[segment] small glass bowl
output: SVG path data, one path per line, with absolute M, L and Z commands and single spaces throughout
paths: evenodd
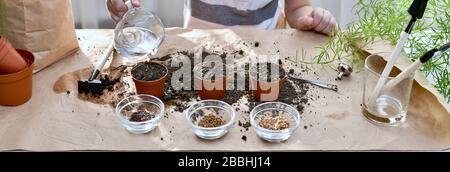
M 287 104 L 279 102 L 267 102 L 269 103 L 264 103 L 257 106 L 252 110 L 250 114 L 251 124 L 254 129 L 259 137 L 270 142 L 280 142 L 289 139 L 293 132 L 299 127 L 300 121 L 300 116 L 298 111 L 293 107 Z M 289 128 L 284 129 L 280 130 L 273 130 L 261 127 L 259 123 L 263 117 L 268 115 L 274 117 L 282 115 L 284 117 L 289 120 Z
M 235 117 L 236 113 L 232 106 L 222 101 L 214 100 L 205 100 L 196 103 L 189 108 L 186 112 L 186 117 L 195 135 L 203 139 L 212 140 L 220 138 L 223 136 L 231 129 L 235 122 Z M 213 114 L 218 117 L 224 120 L 224 124 L 218 127 L 214 127 L 210 128 L 204 127 L 199 126 L 200 121 L 202 120 L 204 116 L 209 114 Z M 207 113 L 212 112 L 214 113 Z
M 158 126 L 164 114 L 165 108 L 164 103 L 159 99 L 153 96 L 149 95 L 134 95 L 129 97 L 128 97 L 119 102 L 116 108 L 116 114 L 118 118 L 121 125 L 130 132 L 136 134 L 142 134 L 147 133 L 151 131 Z M 140 122 L 136 122 L 130 121 L 131 114 L 139 111 L 144 111 L 155 114 L 155 116 L 149 120 Z

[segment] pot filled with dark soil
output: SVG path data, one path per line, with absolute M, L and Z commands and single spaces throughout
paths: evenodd
M 168 68 L 164 65 L 160 63 L 151 61 L 149 62 L 145 62 L 139 63 L 132 68 L 131 72 L 136 88 L 138 94 L 145 94 L 154 96 L 160 98 L 164 97 L 164 87 L 165 83 L 168 73 Z
M 273 63 L 258 63 L 253 65 L 250 69 L 250 77 L 252 88 L 252 93 L 255 99 L 259 101 L 265 102 L 274 101 L 278 99 L 280 92 L 281 88 L 283 87 L 283 83 L 286 78 L 286 73 L 284 69 L 280 65 Z
M 226 86 L 227 82 L 226 73 L 226 68 L 223 63 L 219 63 L 212 65 L 207 65 L 207 63 L 200 63 L 194 67 L 194 71 L 196 74 L 194 79 L 197 83 L 199 87 L 199 95 L 202 100 L 214 99 L 215 100 L 220 100 L 224 98 L 226 93 Z M 222 67 L 216 67 L 216 65 L 222 65 Z

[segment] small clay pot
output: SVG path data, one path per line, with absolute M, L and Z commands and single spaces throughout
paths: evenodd
M 165 86 L 165 82 L 167 78 L 169 72 L 167 66 L 157 62 L 146 62 L 144 63 L 157 64 L 162 66 L 166 69 L 166 73 L 164 76 L 157 80 L 151 81 L 145 81 L 136 79 L 133 75 L 132 77 L 136 87 L 136 90 L 138 94 L 142 94 L 151 95 L 159 98 L 163 98 L 164 96 Z
M 24 59 L 12 46 L 7 40 L 2 37 L 0 37 L 0 74 L 12 74 L 21 71 L 27 67 L 27 63 Z
M 267 66 L 264 67 L 269 67 L 273 70 L 272 65 L 274 65 L 278 67 L 275 69 L 280 69 L 279 77 L 275 80 L 274 78 L 270 78 L 270 81 L 263 80 L 259 80 L 259 76 L 258 78 L 259 73 L 265 73 L 270 71 L 268 71 L 263 70 L 259 69 L 257 71 L 258 65 L 259 64 L 265 64 L 263 63 L 258 63 L 250 68 L 249 74 L 250 82 L 251 80 L 252 92 L 253 96 L 256 100 L 264 102 L 276 101 L 278 98 L 280 94 L 280 92 L 283 86 L 284 81 L 287 77 L 287 75 L 285 71 L 281 67 L 279 64 L 271 63 L 266 62 Z M 274 79 L 273 81 L 271 80 Z
M 14 106 L 21 105 L 27 102 L 31 98 L 32 94 L 32 75 L 35 59 L 32 53 L 24 50 L 16 50 L 27 63 L 27 67 L 24 69 L 16 73 L 0 75 L 0 105 L 9 106 Z
M 272 82 L 259 81 L 256 78 L 250 77 L 252 85 L 252 94 L 256 100 L 263 102 L 269 102 L 277 100 L 279 96 L 281 88 L 283 87 L 283 85 L 285 78 Z
M 217 80 L 205 80 L 195 77 L 196 82 L 198 82 L 201 87 L 199 90 L 199 95 L 202 100 L 207 100 L 211 99 L 216 100 L 220 100 L 224 98 L 226 93 L 226 89 L 227 81 L 226 77 L 221 78 Z

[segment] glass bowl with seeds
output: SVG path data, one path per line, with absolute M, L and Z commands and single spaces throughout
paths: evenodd
M 186 116 L 189 123 L 195 135 L 203 139 L 212 140 L 220 138 L 226 134 L 231 129 L 235 122 L 235 117 L 236 113 L 232 106 L 222 101 L 214 100 L 205 100 L 196 103 L 191 106 L 186 112 Z
M 153 96 L 149 95 L 133 95 L 122 100 L 117 104 L 116 111 L 116 115 L 121 125 L 128 131 L 135 134 L 142 134 L 147 133 L 151 131 L 158 126 L 164 114 L 165 108 L 164 103 L 159 99 Z
M 250 116 L 250 121 L 252 126 L 255 130 L 256 134 L 263 139 L 272 142 L 279 142 L 284 141 L 290 138 L 293 133 L 298 127 L 300 123 L 300 116 L 298 111 L 293 107 L 287 104 L 279 102 L 267 102 L 269 103 L 264 103 L 257 106 L 251 111 Z

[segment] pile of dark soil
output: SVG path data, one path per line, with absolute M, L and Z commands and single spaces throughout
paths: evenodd
M 307 94 L 310 87 L 307 84 L 301 83 L 287 78 L 283 84 L 278 101 L 289 104 L 295 107 L 302 113 L 305 106 L 308 102 Z M 166 84 L 165 96 L 163 99 L 169 106 L 171 105 L 176 106 L 174 111 L 183 112 L 189 107 L 189 102 L 200 100 L 196 91 L 192 89 L 188 90 L 174 90 L 171 85 L 171 81 L 172 73 L 183 66 L 177 67 L 169 67 L 169 72 Z M 254 99 L 252 95 L 251 86 L 249 77 L 250 65 L 248 64 L 244 66 L 245 72 L 235 73 L 235 80 L 238 75 L 245 75 L 245 90 L 237 90 L 237 85 L 236 81 L 234 86 L 235 90 L 227 90 L 226 94 L 223 100 L 231 105 L 246 97 L 250 100 L 245 104 L 251 111 L 256 106 L 262 103 Z M 165 60 L 165 64 L 170 64 L 173 57 L 177 57 L 179 55 L 185 55 L 192 62 L 194 62 L 194 54 L 187 51 L 180 51 L 176 53 L 167 55 L 158 60 Z M 282 67 L 282 63 L 276 64 L 280 66 L 280 76 L 286 76 L 286 71 Z M 204 58 L 212 53 L 204 52 L 202 56 Z M 225 53 L 216 53 L 225 58 L 227 54 Z M 193 81 L 194 73 L 192 73 L 189 81 Z M 189 88 L 194 88 L 194 82 L 190 82 L 192 86 Z M 191 64 L 191 68 L 192 70 L 196 64 Z M 267 68 L 266 72 L 271 72 L 269 68 Z
M 194 78 L 194 73 L 191 73 L 191 77 L 187 79 L 191 85 L 188 87 L 192 89 L 186 89 L 176 90 L 172 87 L 171 83 L 172 77 L 174 72 L 182 68 L 184 66 L 180 66 L 174 67 L 171 65 L 167 65 L 169 70 L 168 77 L 165 84 L 165 95 L 163 99 L 164 102 L 170 106 L 171 105 L 175 106 L 175 111 L 180 112 L 184 112 L 188 107 L 189 109 L 189 105 L 188 103 L 193 99 L 197 100 L 198 96 L 197 91 L 193 90 L 194 86 L 194 82 L 193 76 Z M 180 55 L 185 55 L 183 56 L 188 57 L 191 62 L 194 62 L 194 54 L 187 51 L 179 51 L 179 52 L 172 54 L 167 55 L 158 60 L 164 60 L 167 64 L 171 64 L 171 60 L 176 57 Z M 191 64 L 190 68 L 193 69 L 195 64 Z M 184 78 L 180 78 L 180 83 L 181 81 Z
M 135 112 L 131 115 L 129 120 L 132 122 L 141 122 L 148 121 L 154 118 L 155 118 L 156 115 L 154 114 L 152 114 L 146 111 L 137 111 L 139 112 Z
M 114 85 L 120 81 L 120 78 L 114 79 L 112 79 L 108 76 L 110 75 L 101 75 L 100 78 L 101 83 L 96 84 L 90 83 L 87 81 L 78 81 L 78 93 L 81 94 L 89 95 L 97 98 L 103 95 L 103 91 L 106 90 L 110 92 L 114 91 Z
M 299 113 L 303 113 L 303 111 L 309 100 L 307 94 L 309 87 L 308 85 L 287 79 L 286 79 L 281 90 L 280 89 L 280 94 L 278 99 L 277 101 L 285 103 L 291 105 L 296 108 L 299 112 Z M 258 101 L 253 98 L 250 92 L 249 97 L 249 102 L 246 104 L 249 108 L 251 110 L 258 105 L 264 103 L 259 101 Z M 298 91 L 296 88 L 297 85 Z M 251 112 L 246 112 L 249 113 Z

